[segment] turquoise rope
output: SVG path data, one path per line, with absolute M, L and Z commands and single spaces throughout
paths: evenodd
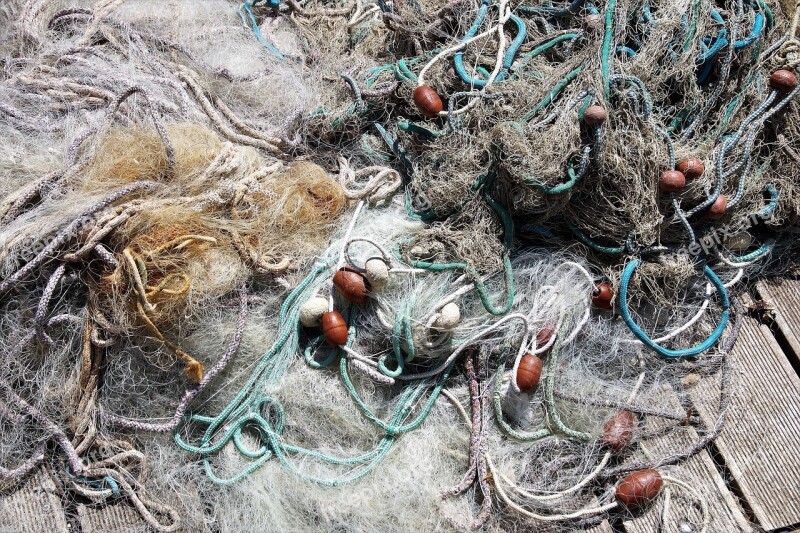
M 757 216 L 761 218 L 769 218 L 773 214 L 776 209 L 778 205 L 779 196 L 779 192 L 775 185 L 771 183 L 767 183 L 765 186 L 766 191 L 769 193 L 770 197 L 768 205 L 758 212 Z
M 661 355 L 670 358 L 678 358 L 694 356 L 710 348 L 718 341 L 725 329 L 730 316 L 730 301 L 728 293 L 722 282 L 709 266 L 704 266 L 704 274 L 716 289 L 719 294 L 722 312 L 718 325 L 708 338 L 694 347 L 677 350 L 670 350 L 655 343 L 634 321 L 629 310 L 627 300 L 627 292 L 631 277 L 640 263 L 640 259 L 633 259 L 626 266 L 622 274 L 619 293 L 619 301 L 620 313 L 626 324 L 635 336 L 647 346 Z
M 772 247 L 772 243 L 766 243 L 761 245 L 758 249 L 750 253 L 746 254 L 742 256 L 734 256 L 730 257 L 730 261 L 734 263 L 743 263 L 753 261 L 765 255 L 770 252 Z
M 585 174 L 588 168 L 589 156 L 591 149 L 585 146 L 578 172 L 576 172 L 570 159 L 567 164 L 566 170 L 568 178 L 568 182 L 551 187 L 549 187 L 545 184 L 534 178 L 526 178 L 525 182 L 544 192 L 546 194 L 560 194 L 572 188 Z
M 765 24 L 765 17 L 760 13 L 758 13 L 755 18 L 753 28 L 750 35 L 743 39 L 737 40 L 734 44 L 734 48 L 739 49 L 750 45 L 754 43 L 760 36 Z
M 696 31 L 700 8 L 700 0 L 694 0 L 692 10 L 692 22 L 690 26 L 689 31 L 685 37 L 682 49 L 684 53 L 691 47 L 691 43 L 694 38 Z M 649 12 L 649 6 L 647 5 Z M 651 16 L 650 16 L 652 21 L 652 14 Z
M 252 12 L 250 3 L 245 2 L 242 7 L 247 16 L 251 29 L 259 43 L 267 50 L 278 58 L 283 59 L 284 55 L 273 45 L 266 40 L 261 32 L 258 24 Z M 244 17 L 242 17 L 242 18 L 244 22 Z
M 391 136 L 385 128 L 377 122 L 371 123 L 395 155 L 400 160 L 404 167 L 407 175 L 411 175 L 413 171 L 413 166 L 402 146 L 394 139 Z
M 184 442 L 180 434 L 181 426 L 175 429 L 174 436 L 177 445 L 186 451 L 203 455 L 207 455 L 218 452 L 230 441 L 237 427 L 248 420 L 253 406 L 258 404 L 263 399 L 262 392 L 264 384 L 280 376 L 281 369 L 276 368 L 275 357 L 294 334 L 293 344 L 297 343 L 297 329 L 299 325 L 299 301 L 307 296 L 309 289 L 316 278 L 322 273 L 326 271 L 328 266 L 326 261 L 318 262 L 307 277 L 291 292 L 282 305 L 279 312 L 279 335 L 272 347 L 261 359 L 246 383 L 218 416 L 210 417 L 195 414 L 189 417 L 190 421 L 209 425 L 202 438 L 200 446 L 194 446 Z M 217 442 L 211 443 L 212 438 L 225 423 L 238 417 L 234 427 L 228 429 Z
M 572 81 L 574 80 L 583 68 L 584 64 L 583 63 L 563 77 L 540 102 L 520 120 L 521 123 L 525 123 L 529 121 L 534 117 L 545 107 L 550 104 L 555 97 Z
M 527 35 L 527 28 L 525 22 L 520 18 L 512 14 L 509 20 L 517 26 L 517 32 L 515 37 L 510 44 L 504 56 L 502 63 L 502 68 L 494 80 L 498 82 L 506 78 L 520 47 L 524 41 Z M 469 75 L 464 67 L 463 50 L 456 53 L 454 57 L 454 70 L 461 79 L 465 83 L 476 88 L 483 88 L 487 85 L 488 81 L 474 78 Z M 483 19 L 485 12 L 481 15 L 479 10 L 479 17 L 470 29 L 472 36 L 469 31 L 462 42 L 470 38 L 474 35 Z M 484 6 L 480 8 L 483 10 Z
M 604 82 L 604 88 L 605 100 L 610 101 L 610 60 L 613 37 L 613 18 L 616 0 L 609 0 L 606 8 L 605 19 L 605 29 L 601 55 L 601 70 Z
M 495 307 L 491 301 L 489 292 L 485 285 L 480 279 L 480 275 L 474 268 L 467 264 L 458 262 L 450 263 L 435 263 L 420 261 L 412 262 L 411 267 L 418 268 L 438 272 L 450 270 L 461 270 L 467 272 L 475 284 L 481 301 L 486 311 L 495 316 L 503 315 L 510 311 L 513 305 L 515 294 L 515 289 L 511 262 L 507 254 L 504 258 L 504 278 L 507 296 L 504 304 L 500 307 Z
M 603 253 L 615 255 L 623 253 L 625 250 L 625 246 L 611 247 L 601 245 L 582 232 L 568 219 L 564 219 L 566 224 L 572 233 L 582 242 L 596 251 Z
M 261 467 L 267 461 L 275 457 L 284 467 L 306 480 L 331 487 L 353 482 L 370 473 L 388 453 L 397 436 L 420 426 L 430 412 L 453 366 L 449 366 L 442 374 L 431 395 L 418 415 L 411 422 L 403 423 L 413 409 L 413 404 L 428 387 L 428 381 L 420 381 L 407 388 L 397 401 L 393 414 L 388 422 L 381 421 L 366 405 L 358 394 L 347 372 L 347 358 L 340 358 L 340 370 L 344 384 L 359 409 L 374 425 L 385 433 L 373 450 L 355 457 L 339 458 L 282 442 L 282 435 L 285 425 L 285 412 L 279 401 L 263 393 L 265 385 L 280 375 L 281 369 L 274 359 L 290 339 L 295 345 L 299 319 L 299 303 L 306 300 L 317 277 L 327 270 L 327 262 L 320 262 L 304 280 L 290 293 L 279 312 L 279 335 L 270 351 L 262 357 L 246 384 L 218 416 L 210 417 L 196 414 L 189 417 L 192 422 L 208 425 L 198 447 L 185 442 L 180 434 L 182 427 L 176 429 L 174 438 L 179 447 L 191 453 L 197 453 L 203 457 L 204 471 L 213 482 L 225 485 L 237 482 Z M 335 465 L 358 467 L 345 476 L 328 479 L 305 475 L 289 459 L 289 454 L 308 456 Z M 251 461 L 244 469 L 230 477 L 223 477 L 214 473 L 209 457 L 219 451 L 231 442 L 240 454 Z M 331 363 L 339 351 L 335 348 L 324 362 L 313 361 L 313 352 L 324 340 L 319 336 L 311 340 L 305 351 L 306 360 L 317 369 Z M 245 431 L 255 432 L 262 444 L 256 449 L 248 448 L 244 438 Z M 408 315 L 397 321 L 408 343 L 411 337 L 411 323 Z M 355 336 L 355 328 L 351 323 L 347 345 L 351 344 Z M 409 359 L 413 357 L 413 343 L 409 342 Z
M 560 43 L 569 40 L 573 40 L 578 37 L 579 34 L 575 33 L 568 33 L 566 34 L 560 35 L 526 53 L 518 63 L 511 68 L 515 73 L 519 73 L 523 71 L 530 60 Z
M 463 43 L 476 35 L 486 16 L 489 6 L 489 0 L 482 0 L 478 13 L 472 25 L 467 31 L 461 41 Z M 469 84 L 472 82 L 472 78 L 466 73 L 463 62 L 463 49 L 455 53 L 453 60 L 454 64 L 454 69 L 465 83 Z
M 410 262 L 412 267 L 438 272 L 453 270 L 461 270 L 466 272 L 473 280 L 482 303 L 487 312 L 495 316 L 506 314 L 513 305 L 515 294 L 515 287 L 511 262 L 507 252 L 504 256 L 504 279 L 507 297 L 502 307 L 495 307 L 490 298 L 489 292 L 486 286 L 480 279 L 479 273 L 471 266 L 464 262 L 436 263 L 421 261 Z M 494 176 L 480 176 L 471 189 L 476 190 L 483 186 L 484 199 L 490 207 L 496 211 L 504 226 L 504 246 L 508 252 L 512 248 L 514 232 L 513 220 L 509 212 L 489 194 L 488 190 L 493 183 Z
M 420 426 L 432 409 L 456 361 L 454 361 L 442 372 L 431 394 L 420 412 L 414 420 L 408 423 L 399 425 L 395 422 L 387 424 L 380 420 L 366 405 L 358 393 L 349 377 L 347 369 L 347 361 L 343 358 L 340 362 L 340 374 L 346 388 L 359 409 L 365 417 L 377 427 L 385 431 L 387 436 L 393 437 L 414 430 Z M 418 399 L 424 389 L 424 382 L 412 387 L 408 387 L 396 404 L 406 409 L 411 409 L 411 405 Z M 410 398 L 404 398 L 408 394 Z

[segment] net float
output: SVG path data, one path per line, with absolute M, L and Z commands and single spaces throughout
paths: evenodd
M 555 333 L 555 327 L 551 324 L 545 324 L 538 332 L 536 338 L 536 344 L 537 348 L 541 348 L 545 346 L 550 342 L 552 338 Z
M 792 72 L 785 69 L 781 69 L 772 73 L 769 79 L 769 87 L 780 93 L 785 94 L 792 92 L 797 86 L 797 76 Z
M 336 273 L 333 278 L 333 284 L 342 297 L 352 303 L 360 304 L 365 302 L 370 289 L 369 283 L 363 275 L 349 267 L 342 267 Z
M 414 102 L 421 113 L 428 118 L 435 118 L 443 109 L 443 104 L 441 99 L 434 89 L 429 86 L 423 85 L 418 87 L 414 90 L 413 97 Z
M 632 473 L 625 477 L 617 487 L 615 493 L 617 501 L 630 510 L 636 510 L 644 507 L 651 503 L 658 495 L 663 485 L 663 480 L 659 472 L 654 469 L 644 469 Z
M 537 386 L 542 374 L 543 362 L 540 358 L 527 352 L 522 358 L 518 366 L 516 377 L 517 385 L 520 391 L 524 393 L 530 392 Z
M 342 315 L 337 311 L 330 311 L 323 314 L 321 320 L 323 335 L 330 346 L 340 346 L 346 344 L 348 339 L 348 327 Z
M 603 283 L 597 284 L 592 295 L 592 304 L 596 307 L 603 309 L 611 309 L 612 307 L 613 293 L 611 285 L 604 281 Z
M 709 208 L 706 213 L 705 217 L 709 219 L 720 219 L 725 215 L 727 207 L 727 200 L 726 195 L 720 194 L 714 202 Z
M 633 413 L 624 410 L 616 413 L 606 421 L 603 427 L 602 444 L 610 448 L 616 452 L 620 452 L 630 444 L 636 425 L 636 419 Z
M 328 301 L 326 298 L 318 297 L 314 297 L 300 305 L 299 318 L 302 325 L 308 327 L 315 327 L 320 325 L 320 321 L 323 314 L 328 311 Z
M 608 114 L 605 108 L 598 105 L 594 105 L 587 108 L 584 113 L 583 119 L 586 124 L 592 126 L 596 126 L 600 125 L 606 121 Z
M 698 158 L 693 157 L 680 161 L 676 166 L 676 170 L 684 174 L 685 178 L 691 180 L 699 178 L 704 173 L 704 163 Z
M 668 170 L 661 173 L 659 180 L 659 187 L 662 192 L 669 193 L 679 192 L 686 184 L 686 177 L 682 172 L 675 170 Z

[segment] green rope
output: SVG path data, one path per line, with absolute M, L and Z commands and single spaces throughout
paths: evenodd
M 591 248 L 602 253 L 613 254 L 620 254 L 624 252 L 626 246 L 610 247 L 601 245 L 582 232 L 568 219 L 564 219 L 565 223 L 573 234 L 582 242 Z
M 502 432 L 512 439 L 524 442 L 529 442 L 539 440 L 552 435 L 551 431 L 547 427 L 530 432 L 526 432 L 515 429 L 505 420 L 502 410 L 502 398 L 501 393 L 502 379 L 511 349 L 510 335 L 504 341 L 499 360 L 499 364 L 492 395 L 492 402 L 494 417 Z
M 584 67 L 584 63 L 582 63 L 562 78 L 540 102 L 519 121 L 522 123 L 526 123 L 534 117 L 544 108 L 551 103 L 554 98 L 572 81 L 573 81 Z
M 610 101 L 610 60 L 613 41 L 613 18 L 616 0 L 609 0 L 606 10 L 605 17 L 605 31 L 602 45 L 601 60 L 601 68 L 604 84 L 604 92 L 606 101 Z
M 689 30 L 684 40 L 683 47 L 683 52 L 688 51 L 690 47 L 696 33 L 698 19 L 699 17 L 700 6 L 701 0 L 694 0 L 692 8 L 692 15 L 691 13 L 692 21 Z
M 569 330 L 569 318 L 565 317 L 552 350 L 548 357 L 547 365 L 546 366 L 544 400 L 546 410 L 550 424 L 554 425 L 556 430 L 560 433 L 573 439 L 587 442 L 593 440 L 593 436 L 589 433 L 579 431 L 569 428 L 562 420 L 560 415 L 556 409 L 554 395 L 555 377 L 555 373 L 558 361 L 558 356 L 562 346 L 563 341 Z

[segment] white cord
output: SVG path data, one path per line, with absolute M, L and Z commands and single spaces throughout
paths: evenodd
M 416 374 L 402 375 L 398 376 L 397 379 L 407 381 L 421 379 L 437 375 L 445 369 L 467 348 L 475 341 L 497 329 L 502 325 L 512 320 L 521 320 L 527 329 L 528 321 L 526 316 L 520 313 L 513 313 L 506 316 L 471 337 L 458 346 L 446 360 L 439 366 L 432 370 Z

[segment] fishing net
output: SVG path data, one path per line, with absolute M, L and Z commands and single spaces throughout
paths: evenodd
M 72 524 L 79 528 L 78 507 L 131 506 L 152 531 L 222 531 L 590 530 L 634 516 L 654 514 L 666 530 L 715 531 L 720 495 L 681 477 L 680 466 L 707 447 L 722 431 L 736 379 L 731 353 L 744 314 L 736 301 L 748 283 L 795 261 L 792 239 L 799 222 L 800 119 L 796 73 L 800 58 L 795 7 L 766 0 L 574 1 L 570 3 L 501 1 L 281 1 L 11 0 L 0 5 L 0 346 L 0 491 L 12 493 L 40 466 L 52 473 Z M 695 386 L 714 401 L 702 418 L 691 402 Z

